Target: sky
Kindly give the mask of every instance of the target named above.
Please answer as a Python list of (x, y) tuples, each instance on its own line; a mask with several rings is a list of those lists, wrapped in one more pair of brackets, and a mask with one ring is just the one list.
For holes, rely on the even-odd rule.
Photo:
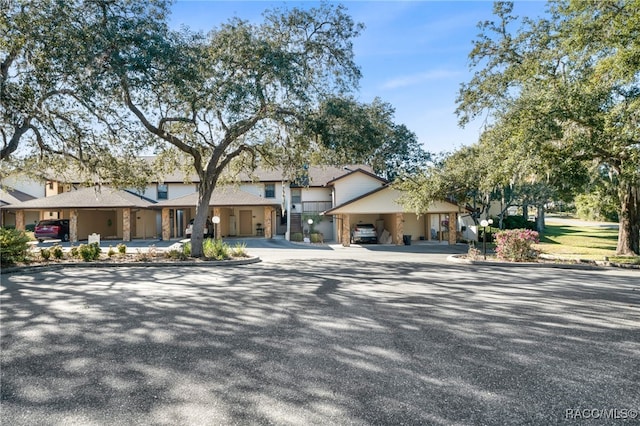
[[(461, 84), (469, 81), (474, 73), (469, 67), (468, 55), (479, 32), (478, 22), (493, 19), (491, 1), (389, 1), (354, 0), (341, 2), (355, 21), (365, 24), (364, 32), (354, 41), (355, 60), (362, 72), (359, 90), (355, 95), (360, 102), (370, 102), (377, 97), (395, 107), (395, 122), (414, 132), (427, 151), (436, 153), (452, 152), (461, 147), (477, 142), (482, 126), (482, 120), (476, 120), (462, 129), (455, 114), (457, 96)], [(318, 6), (316, 1), (263, 1), (179, 0), (172, 6), (171, 25), (177, 29), (183, 25), (195, 30), (208, 31), (235, 16), (256, 23), (262, 22), (262, 12), (268, 9)], [(514, 13), (519, 16), (538, 17), (544, 14), (546, 3), (541, 1), (515, 1)]]

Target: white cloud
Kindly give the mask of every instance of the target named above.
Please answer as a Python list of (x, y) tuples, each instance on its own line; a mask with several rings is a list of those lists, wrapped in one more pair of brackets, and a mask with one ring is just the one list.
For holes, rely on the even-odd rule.
[(400, 88), (410, 86), (417, 85), (427, 81), (442, 80), (459, 77), (464, 74), (460, 71), (438, 70), (434, 70), (426, 72), (410, 75), (402, 76), (392, 79), (382, 84), (381, 88), (387, 90)]

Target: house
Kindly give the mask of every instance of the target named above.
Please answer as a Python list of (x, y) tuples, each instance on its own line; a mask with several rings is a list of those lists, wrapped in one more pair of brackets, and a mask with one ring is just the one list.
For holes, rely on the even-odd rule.
[(418, 214), (409, 211), (398, 202), (402, 195), (399, 190), (392, 188), (387, 181), (365, 170), (355, 169), (327, 183), (332, 188), (334, 205), (322, 213), (326, 216), (333, 216), (336, 229), (337, 241), (346, 246), (350, 244), (351, 231), (357, 223), (373, 223), (380, 238), (385, 231), (389, 234), (391, 244), (402, 244), (405, 239), (447, 242), (454, 245), (458, 237), (458, 215), (464, 211), (457, 205), (446, 201), (433, 202), (426, 214)]
[[(445, 201), (434, 203), (426, 214), (417, 214), (407, 211), (399, 202), (401, 193), (367, 166), (332, 167), (328, 166), (304, 166), (301, 177), (289, 180), (280, 170), (259, 168), (252, 173), (239, 176), (231, 183), (217, 186), (209, 202), (208, 216), (216, 219), (215, 234), (222, 237), (242, 237), (257, 236), (267, 238), (282, 236), (288, 239), (309, 230), (308, 220), (312, 219), (314, 230), (323, 234), (325, 241), (336, 241), (349, 246), (351, 229), (358, 223), (373, 223), (380, 236), (388, 236), (388, 242), (401, 245), (406, 238), (455, 243), (460, 231), (458, 216), (465, 212), (454, 204)], [(15, 215), (15, 226), (22, 230), (28, 221), (55, 218), (67, 218), (71, 220), (71, 241), (86, 239), (89, 234), (98, 233), (105, 239), (114, 238), (123, 240), (153, 238), (166, 240), (184, 238), (187, 225), (195, 215), (198, 198), (197, 188), (199, 181), (197, 177), (174, 174), (149, 184), (142, 191), (116, 190), (106, 187), (81, 187), (79, 182), (61, 182), (51, 179), (43, 182), (45, 196), (27, 200), (16, 199), (0, 207), (3, 213)]]

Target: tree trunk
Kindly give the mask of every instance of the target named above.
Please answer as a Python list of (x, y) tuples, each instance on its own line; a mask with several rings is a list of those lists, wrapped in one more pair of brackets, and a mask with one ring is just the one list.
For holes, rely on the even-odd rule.
[(619, 227), (618, 242), (616, 252), (617, 255), (640, 255), (640, 188), (636, 185), (630, 183), (622, 185), (620, 198), (621, 202), (621, 209), (619, 217)]
[(544, 205), (538, 205), (537, 208), (537, 218), (536, 227), (538, 232), (541, 237), (544, 232), (545, 226), (545, 214)]
[(212, 193), (215, 187), (215, 183), (207, 182), (207, 179), (201, 179), (199, 189), (198, 204), (196, 207), (196, 214), (192, 228), (191, 243), (191, 257), (198, 258), (203, 257), (203, 248), (204, 232)]

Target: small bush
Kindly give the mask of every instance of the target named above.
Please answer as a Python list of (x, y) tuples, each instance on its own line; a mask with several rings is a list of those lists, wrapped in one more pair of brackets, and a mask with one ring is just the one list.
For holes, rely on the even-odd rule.
[(95, 260), (99, 259), (101, 253), (101, 249), (98, 243), (92, 243), (90, 244), (81, 244), (78, 249), (78, 252), (81, 258), (86, 262)]
[(13, 229), (0, 228), (0, 265), (11, 265), (16, 263), (25, 261), (27, 258), (27, 254), (29, 246), (27, 243), (31, 240), (24, 232)]
[(232, 255), (235, 257), (248, 257), (248, 253), (246, 251), (246, 243), (237, 242), (235, 246), (232, 250)]
[(292, 233), (290, 237), (290, 240), (296, 242), (302, 242), (304, 237), (303, 238), (303, 233), (295, 232), (297, 233)]
[(117, 247), (118, 253), (122, 254), (126, 254), (126, 252), (127, 246), (125, 244), (121, 243), (117, 245)]
[(176, 260), (186, 260), (188, 256), (184, 253), (184, 250), (183, 250), (172, 249), (165, 252), (165, 257), (169, 259)]
[[(503, 222), (504, 229), (510, 230), (513, 229), (523, 229), (536, 230), (536, 223), (528, 220), (522, 216), (517, 215), (513, 216), (508, 216), (504, 217)], [(498, 222), (494, 221), (494, 224)]]
[(467, 258), (471, 260), (477, 260), (481, 254), (481, 250), (476, 247), (474, 243), (470, 243), (468, 249)]
[(114, 247), (110, 246), (109, 247), (107, 254), (108, 257), (111, 258), (116, 254), (116, 251), (112, 248)]
[(46, 248), (42, 248), (40, 251), (40, 255), (41, 257), (44, 261), (48, 261), (49, 260), (51, 256), (51, 252), (50, 249)]
[(74, 246), (72, 246), (70, 250), (70, 257), (75, 258), (79, 258), (79, 251), (78, 247)]
[(230, 258), (230, 250), (229, 246), (220, 239), (207, 239), (203, 241), (203, 253), (205, 257), (217, 260), (224, 260)]
[(59, 244), (55, 244), (51, 249), (52, 254), (55, 259), (60, 260), (64, 258), (64, 252), (62, 248)]
[(321, 233), (311, 233), (310, 236), (310, 242), (313, 243), (324, 243), (323, 234)]
[(25, 231), (30, 232), (35, 232), (35, 230), (36, 224), (26, 224), (25, 227)]
[(191, 255), (191, 244), (190, 242), (186, 242), (183, 246), (183, 253), (186, 255), (184, 256), (190, 257)]
[(531, 260), (537, 258), (537, 252), (532, 248), (532, 244), (539, 242), (539, 234), (535, 231), (523, 229), (500, 231), (495, 234), (496, 245), (496, 255), (501, 259), (517, 262)]
[(151, 260), (150, 255), (149, 253), (140, 249), (137, 249), (137, 253), (135, 259), (140, 262), (147, 262)]

